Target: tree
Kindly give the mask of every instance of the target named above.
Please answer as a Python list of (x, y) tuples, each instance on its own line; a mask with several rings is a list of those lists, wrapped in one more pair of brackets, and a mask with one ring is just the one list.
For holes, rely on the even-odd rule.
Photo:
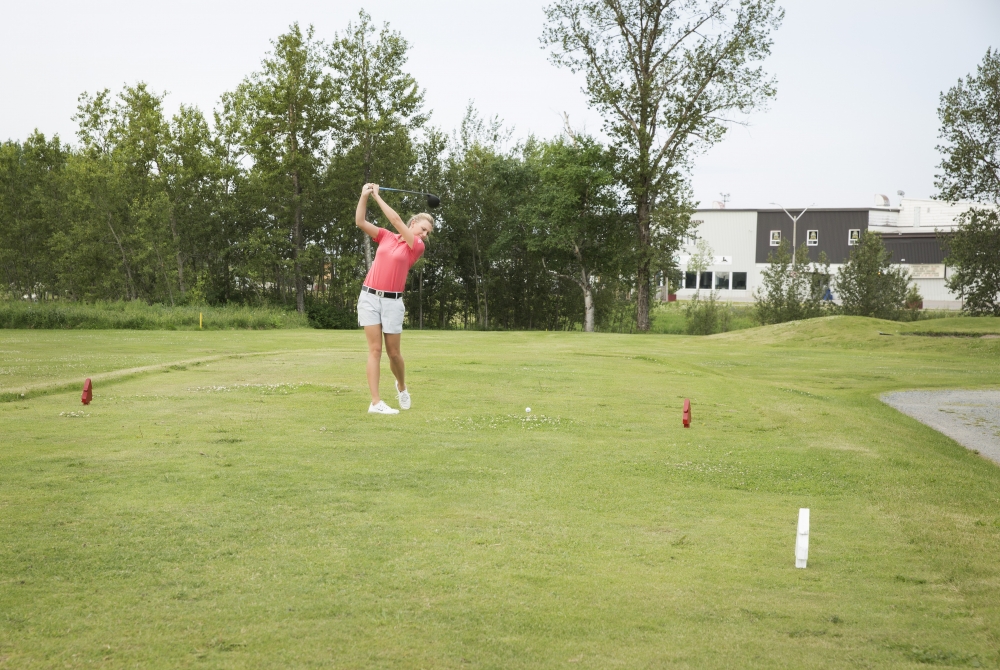
[(780, 247), (768, 255), (768, 267), (763, 270), (761, 287), (754, 292), (756, 317), (763, 324), (771, 324), (816, 317), (823, 313), (823, 298), (829, 286), (830, 275), (829, 266), (825, 253), (821, 253), (817, 263), (810, 263), (806, 244), (800, 245), (793, 259), (788, 240), (782, 240)]
[(613, 167), (609, 153), (593, 139), (585, 136), (570, 136), (568, 141), (562, 139), (537, 145), (529, 158), (538, 172), (538, 182), (529, 214), (534, 224), (529, 246), (541, 253), (550, 271), (577, 284), (584, 296), (584, 332), (593, 332), (595, 325), (595, 283), (606, 273), (613, 273), (622, 243), (620, 210), (614, 187)]
[(208, 256), (216, 257), (225, 255), (227, 242), (220, 228), (218, 210), (223, 191), (221, 149), (202, 113), (197, 108), (182, 105), (167, 127), (165, 142), (159, 162), (159, 177), (162, 181), (168, 200), (168, 220), (175, 251), (178, 289), (183, 299), (189, 287), (185, 280), (185, 266), (200, 255), (205, 262), (210, 262)]
[[(510, 240), (501, 245), (496, 244), (516, 214), (517, 204), (512, 201), (525, 192), (508, 187), (511, 175), (515, 173), (516, 155), (502, 146), (510, 136), (497, 118), (485, 122), (470, 105), (459, 129), (452, 140), (447, 161), (448, 205), (444, 210), (445, 231), (452, 240), (453, 260), (465, 291), (467, 308), (471, 302), (475, 308), (473, 315), (476, 328), (489, 329), (491, 317), (491, 296), (495, 278), (493, 272), (494, 265), (507, 264), (512, 247)], [(496, 260), (492, 252), (501, 248), (505, 253)], [(503, 288), (508, 292), (521, 287), (508, 284)]]
[[(406, 292), (407, 312), (412, 315), (418, 328), (423, 329), (425, 322), (425, 304), (427, 308), (428, 323), (444, 328), (447, 320), (447, 305), (457, 288), (456, 277), (449, 259), (451, 250), (446, 236), (441, 233), (441, 215), (437, 214), (437, 228), (430, 245), (413, 269), (411, 284), (416, 290)], [(448, 144), (447, 134), (431, 126), (425, 130), (421, 139), (416, 145), (417, 161), (414, 172), (414, 182), (421, 185), (429, 192), (442, 195), (446, 186), (445, 173), (445, 156)], [(432, 296), (437, 296), (438, 314), (434, 318)]]
[(4, 283), (0, 295), (9, 291), (18, 298), (33, 295), (41, 299), (55, 287), (54, 258), (49, 242), (62, 223), (66, 183), (64, 175), (70, 148), (63, 145), (57, 135), (48, 140), (36, 130), (22, 143), (9, 141), (0, 144), (0, 275)]
[(332, 79), (324, 67), (327, 59), (323, 43), (316, 40), (311, 25), (304, 33), (296, 22), (288, 32), (272, 42), (273, 50), (262, 62), (262, 69), (244, 80), (234, 92), (223, 97), (227, 114), (233, 117), (242, 149), (253, 161), (252, 169), (272, 225), (286, 232), (291, 251), (297, 310), (302, 314), (305, 310), (302, 256), (307, 238), (323, 224), (315, 209), (323, 204), (316, 201), (325, 164), (326, 151), (334, 121), (333, 110), (336, 94)]
[(835, 289), (841, 300), (841, 308), (845, 314), (886, 319), (898, 319), (905, 304), (910, 276), (908, 271), (900, 267), (891, 267), (891, 254), (885, 247), (879, 234), (865, 230), (858, 245), (852, 250), (848, 261), (838, 270)]
[(162, 110), (163, 95), (154, 93), (142, 82), (126, 87), (115, 98), (106, 89), (94, 95), (81, 94), (76, 117), (81, 148), (71, 156), (67, 166), (66, 224), (49, 241), (56, 253), (56, 270), (61, 288), (71, 297), (90, 299), (114, 298), (152, 302), (169, 300), (174, 288), (163, 259), (169, 257), (171, 246), (166, 220), (165, 195), (158, 174), (167, 125)]
[(941, 124), (939, 135), (946, 144), (936, 147), (944, 156), (935, 183), (939, 191), (938, 198), (949, 201), (970, 200), (1000, 204), (1000, 50), (988, 50), (982, 63), (978, 66), (976, 75), (970, 75), (940, 96), (938, 114)]
[[(724, 321), (722, 330), (727, 330), (729, 310), (725, 308), (721, 308), (718, 301), (719, 293), (715, 290), (709, 289), (708, 299), (701, 298), (699, 281), (699, 287), (689, 301), (685, 309), (686, 325), (685, 329), (688, 334), (707, 335), (715, 333), (720, 324), (720, 320)], [(714, 262), (714, 250), (706, 239), (698, 239), (695, 245), (695, 249), (687, 263), (687, 272), (693, 273), (697, 280)]]
[[(694, 273), (696, 279), (712, 265), (714, 261), (714, 250), (708, 242), (704, 239), (698, 239), (695, 245), (695, 251), (691, 255), (687, 264), (687, 271)], [(700, 293), (700, 283), (696, 293)]]
[(974, 208), (963, 214), (960, 227), (944, 241), (948, 251), (946, 262), (951, 268), (946, 285), (963, 299), (963, 311), (973, 315), (987, 315), (1000, 316), (1000, 218), (997, 211)]
[(1000, 203), (1000, 50), (988, 50), (975, 75), (970, 75), (941, 95), (938, 113), (941, 123), (940, 136), (946, 144), (936, 147), (944, 155), (936, 181), (939, 198), (954, 202), (963, 199), (991, 205), (974, 207), (959, 216), (957, 231), (944, 241), (949, 253), (946, 261), (953, 269), (946, 285), (963, 299), (963, 311), (972, 314), (992, 314), (1000, 316), (1000, 218), (996, 208)]
[[(398, 188), (407, 182), (417, 157), (413, 145), (412, 134), (424, 125), (428, 117), (422, 112), (423, 94), (413, 77), (404, 71), (409, 45), (400, 33), (391, 31), (385, 23), (375, 40), (376, 30), (369, 15), (361, 9), (357, 25), (349, 24), (345, 32), (334, 41), (329, 50), (328, 63), (339, 76), (333, 81), (335, 98), (339, 101), (333, 119), (336, 155), (334, 169), (342, 174), (339, 181), (351, 196), (346, 201), (348, 228), (354, 235), (358, 234), (353, 222), (354, 203), (362, 185), (373, 181)], [(370, 237), (362, 234), (367, 268), (372, 260)]]
[(586, 94), (605, 119), (605, 129), (617, 154), (620, 183), (632, 202), (636, 248), (637, 328), (648, 331), (653, 252), (652, 217), (663, 198), (684, 204), (688, 169), (694, 153), (722, 140), (732, 112), (747, 113), (775, 94), (774, 84), (758, 63), (771, 53), (771, 32), (779, 26), (784, 12), (769, 0), (557, 0), (546, 9), (548, 24), (542, 40), (553, 49), (552, 61), (586, 75)]

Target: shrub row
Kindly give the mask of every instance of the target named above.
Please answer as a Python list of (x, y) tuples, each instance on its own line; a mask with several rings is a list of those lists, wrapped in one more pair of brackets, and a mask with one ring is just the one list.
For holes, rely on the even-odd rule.
[(222, 307), (150, 305), (142, 302), (102, 302), (87, 304), (62, 301), (35, 303), (23, 301), (0, 302), (0, 329), (126, 329), (143, 330), (198, 330), (201, 315), (201, 327), (207, 330), (304, 328), (310, 325), (306, 316), (292, 311), (269, 307), (227, 306)]

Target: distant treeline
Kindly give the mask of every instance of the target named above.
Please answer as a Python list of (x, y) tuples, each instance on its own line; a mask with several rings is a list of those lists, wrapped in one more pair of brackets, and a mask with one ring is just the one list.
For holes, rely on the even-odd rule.
[[(310, 303), (321, 303), (346, 314), (352, 311), (372, 251), (353, 221), (360, 188), (366, 181), (438, 193), (444, 205), (432, 212), (438, 224), (426, 254), (411, 273), (407, 293), (408, 316), (415, 327), (566, 328), (584, 322), (586, 297), (598, 322), (620, 321), (632, 283), (628, 228), (614, 185), (610, 153), (593, 140), (570, 134), (552, 141), (527, 140), (513, 145), (498, 121), (482, 121), (470, 105), (462, 126), (450, 136), (428, 125), (421, 90), (405, 70), (407, 42), (386, 27), (377, 32), (365, 14), (329, 44), (295, 25), (275, 41), (260, 70), (225, 95), (210, 121), (200, 109), (183, 105), (171, 119), (164, 112), (164, 97), (142, 82), (112, 95), (108, 90), (79, 96), (77, 143), (70, 145), (36, 131), (24, 140), (0, 144), (0, 291), (15, 299), (120, 300), (167, 304), (287, 305), (304, 312)], [(425, 201), (385, 195), (406, 216), (426, 209)]]

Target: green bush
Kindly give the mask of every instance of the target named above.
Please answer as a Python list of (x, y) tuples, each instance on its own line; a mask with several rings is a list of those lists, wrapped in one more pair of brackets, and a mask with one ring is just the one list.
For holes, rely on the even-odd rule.
[(756, 303), (756, 319), (762, 324), (772, 324), (817, 317), (822, 315), (830, 306), (822, 300), (830, 282), (829, 264), (825, 253), (820, 252), (818, 262), (810, 262), (807, 245), (803, 244), (793, 253), (787, 240), (782, 240), (780, 246), (768, 254), (768, 267), (762, 271), (762, 281), (760, 287), (753, 292)]
[(909, 271), (892, 265), (892, 254), (886, 249), (880, 235), (866, 230), (862, 235), (860, 242), (851, 252), (848, 262), (838, 270), (835, 289), (841, 301), (841, 310), (844, 314), (894, 320), (900, 319), (907, 298), (910, 276)]
[(599, 291), (595, 297), (597, 309), (596, 330), (600, 332), (613, 333), (635, 333), (636, 305), (635, 297), (627, 298), (619, 296), (614, 292), (608, 291), (606, 295), (602, 295)]
[(708, 335), (720, 332), (726, 332), (729, 328), (731, 313), (728, 306), (719, 302), (717, 292), (711, 292), (707, 299), (701, 298), (699, 293), (695, 294), (688, 303), (685, 314), (687, 319), (686, 328), (687, 334), (700, 335)]
[(714, 304), (709, 300), (699, 298), (685, 303), (661, 303), (654, 308), (651, 315), (652, 324), (650, 332), (658, 334), (712, 334), (755, 327), (760, 324), (756, 321), (753, 304), (736, 304), (719, 301), (717, 295)]
[(23, 301), (0, 301), (0, 329), (89, 329), (176, 330), (198, 330), (201, 315), (201, 328), (208, 330), (304, 328), (310, 325), (304, 315), (274, 307), (226, 306), (219, 307), (150, 305), (140, 301), (126, 302), (99, 302), (91, 304), (66, 301), (54, 301), (38, 303)]
[(314, 302), (308, 305), (306, 310), (309, 324), (314, 328), (323, 329), (354, 329), (359, 328), (356, 316), (348, 310), (342, 309), (331, 304)]

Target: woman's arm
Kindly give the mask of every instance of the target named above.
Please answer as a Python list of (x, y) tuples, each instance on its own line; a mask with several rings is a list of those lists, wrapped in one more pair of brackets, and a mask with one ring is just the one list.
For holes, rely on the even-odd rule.
[(362, 190), (361, 196), (356, 211), (356, 225), (373, 239), (377, 239), (379, 228), (366, 220), (367, 202), (369, 196), (372, 192), (372, 184), (365, 184)]
[(397, 213), (387, 204), (381, 198), (378, 191), (378, 184), (372, 184), (372, 194), (381, 209), (383, 213), (397, 230), (410, 248), (412, 249), (414, 245), (415, 237), (413, 233), (405, 224)]

